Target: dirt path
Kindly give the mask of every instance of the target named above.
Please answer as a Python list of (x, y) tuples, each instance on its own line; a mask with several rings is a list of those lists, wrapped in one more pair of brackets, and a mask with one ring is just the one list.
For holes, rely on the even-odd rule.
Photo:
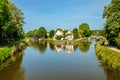
[(118, 49), (114, 47), (108, 47), (112, 50), (120, 53), (120, 49)]

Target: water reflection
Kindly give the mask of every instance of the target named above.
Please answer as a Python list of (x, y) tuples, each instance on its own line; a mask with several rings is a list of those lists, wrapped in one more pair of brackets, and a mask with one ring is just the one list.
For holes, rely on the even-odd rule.
[[(23, 54), (17, 54), (17, 55), (11, 57), (9, 60), (10, 60), (4, 63), (0, 67), (3, 68), (3, 69), (0, 70), (0, 80), (26, 80), (24, 79), (24, 73), (25, 73), (25, 70), (23, 68), (21, 68), (22, 59), (23, 59)], [(9, 64), (8, 62), (11, 61)], [(6, 65), (7, 65), (7, 66)], [(6, 67), (5, 66), (6, 66)], [(4, 67), (4, 68), (3, 67)]]
[(83, 52), (85, 52), (89, 51), (90, 45), (90, 43), (81, 43), (78, 45), (79, 49)]
[(55, 50), (59, 53), (64, 50), (69, 54), (71, 54), (74, 49), (74, 51), (77, 50), (79, 48), (80, 51), (85, 52), (89, 51), (90, 45), (90, 43), (81, 43), (77, 45), (58, 45), (50, 44), (49, 48), (50, 46), (50, 49)]
[(116, 71), (111, 69), (105, 68), (107, 69), (104, 69), (107, 76), (107, 80), (120, 80), (120, 71)]
[(34, 48), (39, 50), (41, 53), (45, 53), (47, 47), (47, 43), (45, 42), (30, 42), (30, 46), (34, 47)]
[(57, 45), (49, 43), (43, 42), (32, 42), (31, 41), (30, 46), (34, 47), (34, 48), (39, 50), (40, 52), (45, 53), (47, 47), (50, 47), (51, 51), (52, 50), (58, 51), (56, 52), (59, 53), (64, 50), (65, 51), (69, 54), (70, 54), (74, 51), (72, 50), (77, 50), (78, 49), (83, 52), (85, 52), (89, 51), (90, 45), (90, 43), (80, 43), (76, 45)]
[[(23, 54), (19, 54), (9, 59), (8, 62), (4, 63), (0, 66), (0, 80), (119, 80), (120, 78), (120, 72), (116, 71), (113, 70), (104, 65), (99, 65), (99, 63), (95, 55), (94, 47), (93, 43), (90, 47), (90, 44), (82, 43), (81, 43), (77, 45), (56, 45), (45, 43), (41, 43), (35, 42), (37, 43), (29, 43), (31, 44), (29, 45), (33, 47), (29, 47), (24, 51), (24, 60), (23, 58)], [(55, 52), (60, 53), (68, 53), (66, 54), (77, 53), (75, 54), (70, 55), (60, 54), (49, 54), (52, 53), (57, 53)], [(89, 54), (77, 54), (79, 52), (77, 51), (87, 53), (87, 50)], [(46, 55), (41, 55), (38, 53), (46, 53)], [(9, 63), (11, 64), (8, 64)]]
[(107, 80), (120, 80), (120, 71), (115, 70), (107, 65), (100, 62), (101, 67), (103, 67), (105, 73), (107, 78)]

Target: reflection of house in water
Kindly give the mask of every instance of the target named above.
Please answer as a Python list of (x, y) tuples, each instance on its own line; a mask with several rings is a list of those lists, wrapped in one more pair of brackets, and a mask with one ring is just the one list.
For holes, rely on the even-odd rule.
[(73, 45), (65, 45), (65, 49), (69, 55), (70, 53), (71, 55), (71, 53), (73, 50)]
[(63, 46), (61, 45), (54, 45), (55, 50), (59, 53), (60, 52), (62, 51)]
[(59, 54), (64, 48), (68, 54), (72, 54), (71, 53), (73, 50), (73, 45), (54, 45), (54, 48)]

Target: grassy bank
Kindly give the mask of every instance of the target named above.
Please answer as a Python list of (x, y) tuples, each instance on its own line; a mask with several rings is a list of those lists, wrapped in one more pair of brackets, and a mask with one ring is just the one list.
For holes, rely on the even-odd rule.
[(0, 64), (1, 64), (5, 61), (10, 57), (16, 54), (17, 53), (21, 52), (22, 51), (26, 48), (27, 45), (25, 41), (22, 41), (15, 43), (11, 45), (5, 46), (0, 48)]
[(9, 46), (0, 48), (0, 65), (4, 60), (5, 62), (5, 58), (6, 59), (12, 55), (12, 47), (7, 47)]
[(106, 46), (104, 46), (100, 44), (102, 42), (98, 42), (95, 47), (96, 53), (97, 56), (101, 63), (105, 65), (109, 66), (109, 68), (112, 68), (116, 70), (120, 70), (120, 53), (112, 50)]
[(40, 40), (42, 42), (46, 42), (57, 45), (76, 45), (82, 42), (88, 43), (86, 42), (90, 43), (91, 41), (87, 39), (89, 38), (84, 38), (73, 40), (56, 40), (48, 38)]

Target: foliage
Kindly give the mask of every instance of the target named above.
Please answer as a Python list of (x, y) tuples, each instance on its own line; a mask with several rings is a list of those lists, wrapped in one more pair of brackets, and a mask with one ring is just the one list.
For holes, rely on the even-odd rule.
[(106, 34), (105, 30), (91, 30), (91, 35), (96, 36), (106, 36)]
[(79, 38), (80, 38), (84, 37), (84, 31), (82, 30), (78, 30), (78, 32)]
[(56, 36), (56, 40), (62, 40), (60, 39), (64, 36)]
[(27, 35), (24, 36), (29, 37), (34, 37), (36, 32), (37, 32), (36, 28), (35, 30), (32, 31), (32, 30), (25, 34)]
[(78, 39), (78, 29), (76, 28), (74, 28), (72, 32), (73, 33), (73, 37), (74, 39)]
[(118, 36), (118, 37), (115, 38), (115, 42), (116, 42), (118, 48), (120, 49), (120, 32)]
[(105, 28), (104, 26), (107, 36), (106, 34), (108, 41), (109, 39), (109, 43), (112, 45), (114, 45), (116, 43), (115, 40), (116, 42), (115, 38), (118, 37), (118, 33), (120, 32), (120, 0), (112, 0), (110, 4), (106, 6), (105, 5), (103, 16), (104, 19), (105, 17), (106, 21)]
[(47, 37), (47, 32), (45, 28), (43, 27), (41, 27), (36, 31), (35, 36), (38, 37), (44, 38)]
[(87, 23), (83, 23), (79, 26), (79, 30), (82, 30), (83, 32), (82, 36), (87, 37), (89, 37), (91, 34), (89, 25)]
[(52, 38), (54, 37), (55, 31), (53, 30), (51, 30), (49, 34), (49, 37)]
[(63, 31), (61, 28), (58, 28), (56, 31), (58, 30)]
[(107, 65), (112, 68), (115, 69), (120, 70), (119, 64), (120, 62), (119, 58), (120, 60), (120, 56), (119, 52), (114, 51), (105, 46), (100, 45), (101, 42), (98, 42), (96, 45), (95, 49), (96, 51), (97, 56), (102, 63), (103, 64)]
[(65, 30), (63, 31), (64, 39), (67, 35), (66, 34), (68, 31), (69, 30)]
[(24, 19), (23, 16), (23, 12), (15, 6), (16, 5), (8, 0), (0, 0), (0, 41), (3, 42), (8, 42), (18, 40), (24, 37), (23, 35), (24, 35), (23, 29), (22, 26), (24, 22), (23, 19)]
[(10, 47), (3, 47), (5, 48), (0, 48), (0, 64), (7, 58), (11, 56), (12, 54), (11, 55), (12, 51), (12, 48)]

